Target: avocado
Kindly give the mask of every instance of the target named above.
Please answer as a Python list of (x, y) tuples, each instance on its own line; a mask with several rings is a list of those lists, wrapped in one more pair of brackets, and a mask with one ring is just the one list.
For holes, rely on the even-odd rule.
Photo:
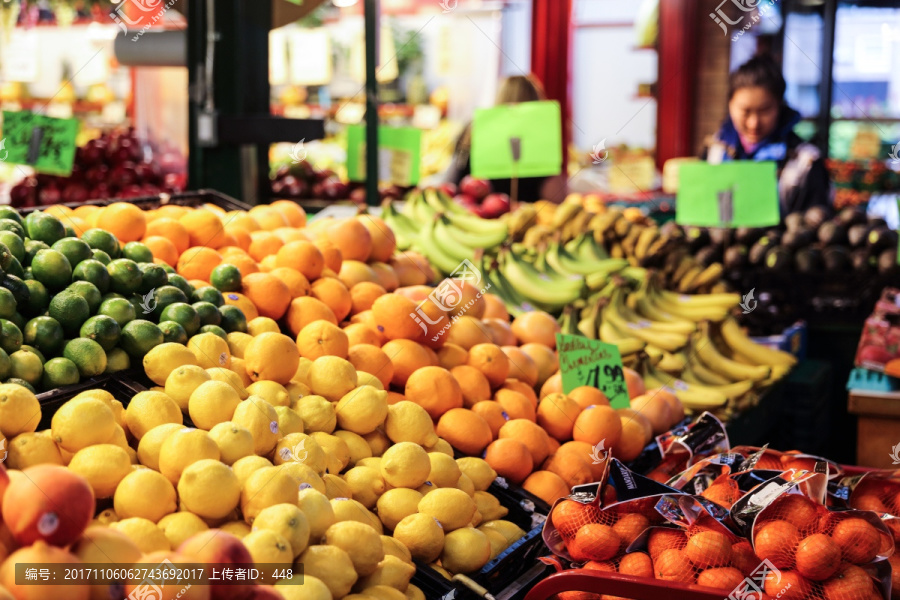
[(798, 250), (794, 257), (795, 268), (799, 273), (807, 275), (815, 275), (822, 270), (823, 263), (822, 252), (818, 248), (812, 247), (806, 247)]
[(735, 242), (743, 245), (749, 247), (759, 239), (764, 234), (763, 230), (759, 228), (741, 227), (734, 230), (734, 238)]
[(886, 249), (879, 254), (877, 260), (877, 266), (879, 274), (884, 277), (894, 277), (898, 274), (897, 255), (896, 249)]
[(758, 265), (762, 264), (768, 251), (774, 244), (768, 237), (764, 236), (757, 241), (751, 248), (748, 254), (749, 261), (751, 265)]
[(720, 246), (716, 245), (711, 245), (700, 249), (695, 254), (695, 258), (704, 268), (709, 266), (714, 263), (719, 261), (721, 256)]
[(795, 229), (786, 231), (781, 238), (781, 245), (791, 250), (795, 250), (809, 245), (815, 239), (815, 234), (813, 230), (804, 226)]
[(817, 232), (818, 239), (825, 245), (840, 244), (846, 241), (847, 234), (845, 226), (835, 221), (827, 221), (820, 226)]
[(748, 251), (747, 246), (740, 244), (729, 247), (725, 252), (723, 259), (723, 268), (727, 271), (741, 270), (748, 264)]
[(789, 250), (780, 246), (773, 246), (765, 253), (765, 265), (768, 270), (776, 272), (787, 273), (792, 262), (791, 254)]
[(804, 212), (804, 222), (809, 228), (818, 229), (831, 215), (830, 209), (824, 206), (813, 206)]
[(844, 247), (836, 245), (834, 246), (827, 246), (823, 251), (823, 256), (825, 269), (832, 273), (842, 273), (849, 269), (851, 263), (848, 250)]
[(784, 221), (785, 227), (790, 231), (798, 228), (804, 225), (804, 214), (800, 212), (795, 212), (789, 214), (785, 216)]
[(869, 229), (868, 225), (864, 223), (857, 223), (850, 226), (847, 232), (848, 241), (851, 247), (858, 248), (866, 243), (866, 239)]
[(860, 224), (866, 224), (866, 216), (864, 211), (860, 210), (856, 207), (846, 207), (841, 210), (835, 218), (840, 222), (846, 226), (849, 227)]
[(861, 273), (866, 273), (872, 271), (877, 266), (877, 262), (868, 249), (864, 248), (856, 248), (850, 252), (851, 265), (854, 271)]
[(877, 252), (887, 248), (894, 247), (897, 245), (897, 232), (890, 229), (887, 226), (877, 225), (873, 227), (871, 225), (867, 237), (867, 245), (872, 252)]

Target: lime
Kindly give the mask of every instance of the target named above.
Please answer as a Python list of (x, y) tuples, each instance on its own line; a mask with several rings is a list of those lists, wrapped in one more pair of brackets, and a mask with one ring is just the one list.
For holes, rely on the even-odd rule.
[(71, 291), (65, 291), (54, 296), (49, 305), (48, 314), (62, 325), (65, 333), (70, 336), (77, 334), (81, 326), (91, 315), (88, 301), (80, 295)]
[(34, 347), (23, 343), (19, 351), (25, 351), (30, 352), (36, 355), (40, 360), (42, 364), (46, 362), (46, 358), (44, 354)]
[(95, 286), (102, 294), (108, 291), (110, 284), (110, 277), (106, 267), (102, 262), (94, 259), (88, 259), (79, 262), (73, 270), (73, 281), (84, 281), (89, 282)]
[(66, 237), (54, 243), (51, 248), (64, 254), (73, 268), (82, 261), (92, 258), (92, 250), (88, 244), (82, 240), (74, 237)]
[[(0, 206), (0, 218), (7, 219), (11, 219), (15, 221), (20, 224), (23, 224), (23, 220), (21, 216), (16, 209), (12, 207), (7, 205), (8, 206)], [(1, 376), (0, 379), (4, 379)]]
[(105, 351), (111, 350), (117, 343), (121, 334), (121, 328), (115, 319), (109, 316), (103, 315), (97, 315), (88, 319), (82, 326), (79, 333), (81, 337), (91, 339), (98, 342)]
[(201, 325), (221, 325), (221, 315), (214, 304), (207, 302), (196, 302), (192, 305), (200, 317)]
[(19, 260), (12, 256), (6, 269), (7, 274), (16, 276), (22, 279), (25, 279), (30, 271), (30, 266), (28, 272), (24, 271)]
[(123, 327), (120, 345), (129, 355), (132, 359), (142, 359), (144, 355), (157, 345), (162, 344), (164, 340), (162, 332), (157, 325), (149, 321), (139, 319), (130, 322)]
[(152, 313), (154, 320), (164, 320), (160, 318), (164, 309), (168, 306), (175, 303), (187, 303), (187, 298), (183, 292), (177, 287), (169, 285), (165, 285), (157, 288), (155, 293), (156, 303)]
[(97, 312), (98, 315), (104, 315), (112, 317), (118, 324), (121, 327), (136, 318), (136, 312), (131, 302), (124, 298), (119, 297), (117, 298), (110, 298), (103, 300)]
[(35, 240), (41, 241), (52, 246), (57, 241), (67, 236), (65, 227), (59, 219), (51, 215), (38, 211), (28, 215), (25, 221), (25, 227), (28, 237)]
[(0, 288), (0, 318), (9, 319), (16, 313), (17, 307), (17, 302), (12, 292), (5, 288)]
[(0, 348), (0, 381), (7, 379), (11, 375), (12, 369), (12, 363), (10, 358), (6, 351)]
[(110, 262), (107, 267), (111, 280), (111, 287), (112, 291), (126, 295), (136, 293), (141, 289), (142, 281), (141, 271), (135, 262), (128, 259), (117, 259)]
[(0, 269), (5, 270), (9, 265), (14, 257), (12, 255), (8, 247), (4, 244), (0, 242)]
[(127, 299), (124, 295), (113, 292), (108, 292), (104, 294), (103, 293), (102, 300), (105, 301), (111, 299)]
[(159, 321), (174, 321), (182, 326), (188, 337), (192, 336), (198, 331), (202, 324), (201, 318), (195, 307), (183, 302), (176, 302), (165, 307), (161, 313)]
[(62, 349), (64, 345), (64, 332), (62, 327), (58, 321), (51, 317), (43, 316), (39, 316), (32, 319), (26, 323), (23, 333), (24, 337), (24, 343), (33, 346), (43, 353), (53, 356), (58, 354)]
[(216, 325), (205, 325), (200, 328), (199, 333), (211, 333), (218, 336), (227, 342), (227, 335), (224, 329)]
[(0, 287), (11, 291), (19, 307), (28, 305), (30, 298), (29, 288), (21, 278), (11, 274), (7, 273), (4, 275), (0, 275)]
[(9, 354), (11, 354), (19, 350), (23, 342), (23, 335), (20, 329), (12, 321), (4, 319), (0, 319), (0, 347)]
[(166, 273), (170, 276), (176, 274), (176, 270), (171, 266), (165, 263), (160, 264), (160, 265)]
[(25, 259), (25, 249), (24, 240), (12, 232), (6, 231), (0, 231), (0, 243), (4, 244), (12, 255), (21, 261)]
[(239, 292), (242, 288), (242, 282), (240, 270), (234, 265), (224, 263), (215, 267), (212, 271), (210, 277), (210, 283), (218, 290), (222, 292)]
[(168, 275), (161, 266), (150, 263), (142, 263), (138, 265), (142, 275), (142, 283), (139, 292), (145, 294), (155, 289), (165, 286), (168, 282)]
[(81, 337), (70, 340), (66, 345), (63, 351), (63, 356), (73, 362), (77, 367), (79, 372), (82, 377), (92, 377), (103, 373), (107, 365), (107, 358), (104, 350), (96, 341)]
[(155, 292), (151, 292), (146, 297), (136, 294), (131, 295), (128, 299), (131, 303), (137, 315), (142, 318), (146, 318), (153, 314), (152, 313), (156, 304)]
[(27, 239), (24, 244), (25, 252), (25, 256), (22, 262), (29, 266), (30, 266), (34, 257), (39, 250), (51, 248), (43, 242), (35, 240)]
[(75, 281), (66, 288), (66, 290), (77, 294), (83, 297), (88, 303), (90, 314), (95, 314), (102, 302), (102, 295), (99, 289), (93, 284), (87, 281)]
[(44, 390), (48, 390), (68, 385), (72, 385), (79, 382), (80, 377), (80, 373), (75, 363), (68, 358), (60, 357), (52, 359), (44, 364), (41, 385)]
[(96, 249), (92, 249), (92, 255), (93, 259), (98, 261), (107, 266), (111, 261), (111, 257), (107, 253), (102, 250)]
[(116, 236), (109, 232), (104, 230), (95, 228), (85, 231), (81, 237), (92, 249), (104, 251), (110, 258), (118, 258), (120, 254), (120, 245)]
[(66, 287), (72, 280), (72, 267), (65, 255), (58, 251), (53, 249), (42, 249), (37, 252), (32, 261), (31, 266), (33, 273), (35, 279), (39, 281), (52, 291), (58, 291)]
[(10, 231), (14, 233), (19, 237), (25, 239), (25, 230), (22, 224), (18, 222), (11, 219), (0, 218), (0, 231)]
[(10, 354), (10, 358), (12, 366), (12, 377), (18, 378), (26, 381), (32, 385), (37, 385), (40, 381), (43, 370), (43, 364), (40, 357), (35, 353), (28, 350), (19, 350)]
[(165, 343), (176, 343), (186, 345), (189, 339), (185, 329), (182, 325), (174, 321), (163, 321), (159, 323), (159, 327), (163, 334)]
[(48, 308), (50, 299), (50, 295), (45, 286), (37, 280), (32, 279), (24, 281), (24, 284), (27, 288), (29, 292), (29, 302), (24, 307), (24, 314), (31, 316), (35, 316), (43, 314)]
[(170, 275), (168, 281), (169, 285), (175, 286), (185, 294), (185, 301), (191, 298), (194, 289), (183, 276), (177, 274), (173, 275)]
[(25, 318), (17, 311), (9, 320), (21, 331), (23, 331), (25, 326), (26, 322)]
[(196, 289), (191, 296), (193, 302), (208, 302), (218, 307), (224, 305), (225, 301), (221, 291), (211, 286), (205, 286)]
[(112, 373), (128, 369), (130, 366), (130, 359), (127, 353), (120, 348), (117, 347), (107, 352), (107, 365), (105, 373)]
[(150, 249), (144, 243), (133, 241), (125, 244), (122, 250), (122, 256), (136, 262), (143, 262), (152, 263), (154, 257)]
[(11, 377), (3, 383), (18, 385), (23, 387), (35, 394), (37, 393), (36, 388), (22, 378)]
[(218, 308), (221, 316), (221, 321), (220, 326), (227, 332), (238, 332), (247, 333), (247, 321), (242, 311), (237, 306), (231, 305), (225, 305)]

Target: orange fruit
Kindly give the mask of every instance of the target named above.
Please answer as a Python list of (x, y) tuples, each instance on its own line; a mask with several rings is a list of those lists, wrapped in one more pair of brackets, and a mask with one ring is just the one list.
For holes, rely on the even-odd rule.
[(418, 307), (413, 301), (398, 294), (385, 294), (374, 301), (371, 310), (379, 331), (383, 333), (387, 339), (400, 339), (421, 340), (428, 326), (421, 318), (417, 311)]
[(588, 406), (597, 405), (609, 406), (609, 400), (603, 392), (596, 388), (589, 386), (580, 386), (575, 388), (567, 394), (569, 398), (575, 401), (582, 409), (586, 409)]
[(352, 306), (352, 302), (350, 292), (344, 284), (339, 279), (328, 277), (324, 277), (317, 280), (312, 283), (311, 292), (312, 296), (317, 298), (323, 302), (331, 308), (339, 322), (344, 320), (350, 313)]
[(465, 364), (450, 369), (451, 374), (460, 386), (463, 395), (464, 405), (470, 407), (479, 402), (491, 399), (491, 391), (490, 384), (486, 376), (479, 370), (471, 366)]
[(730, 480), (726, 480), (721, 483), (715, 483), (703, 491), (700, 495), (709, 500), (725, 508), (731, 508), (734, 503), (740, 498), (741, 494), (736, 482)]
[(550, 514), (550, 519), (553, 525), (558, 531), (563, 538), (567, 540), (573, 537), (578, 530), (585, 524), (597, 522), (600, 514), (598, 508), (590, 504), (585, 504), (572, 500), (567, 499), (562, 501), (553, 508)]
[(116, 236), (122, 244), (133, 241), (138, 241), (145, 235), (147, 224), (144, 212), (134, 205), (126, 202), (114, 202), (100, 210), (95, 223), (95, 227), (106, 230)]
[(732, 565), (747, 576), (759, 565), (760, 560), (755, 554), (749, 542), (744, 539), (732, 545)]
[(485, 311), (482, 317), (483, 319), (493, 318), (508, 322), (510, 321), (510, 316), (503, 301), (498, 297), (492, 293), (488, 293), (483, 296), (485, 300)]
[(768, 559), (778, 569), (793, 567), (795, 550), (800, 540), (800, 534), (797, 528), (789, 522), (782, 520), (771, 520), (762, 524), (756, 530), (753, 542), (755, 553), (762, 559)]
[(633, 542), (642, 533), (650, 526), (650, 522), (644, 515), (637, 513), (628, 513), (620, 516), (620, 517), (613, 526), (614, 530), (623, 541), (623, 545), (626, 546)]
[(634, 398), (646, 392), (646, 389), (643, 380), (638, 372), (627, 367), (623, 367), (624, 376), (629, 395), (630, 398)]
[(178, 253), (182, 253), (191, 246), (190, 237), (186, 228), (177, 220), (170, 218), (159, 218), (150, 221), (146, 224), (145, 237), (164, 237), (174, 244)]
[(343, 259), (341, 251), (334, 244), (327, 240), (323, 239), (317, 239), (312, 242), (323, 256), (324, 263), (324, 267), (330, 269), (336, 273), (341, 272), (342, 263)]
[(593, 446), (581, 441), (570, 441), (563, 444), (554, 449), (552, 443), (554, 442), (559, 443), (556, 439), (548, 436), (548, 441), (551, 442), (551, 455), (557, 453), (562, 455), (573, 454), (588, 461), (591, 471), (591, 481), (599, 481), (604, 477), (605, 461), (596, 462), (594, 458), (595, 453)]
[(548, 442), (549, 454), (552, 455), (556, 453), (559, 449), (560, 445), (559, 441), (552, 437), (548, 436)]
[(818, 527), (819, 513), (814, 503), (808, 498), (799, 494), (786, 494), (773, 502), (767, 514), (776, 514), (780, 518), (792, 524), (797, 528), (801, 535), (815, 531)]
[[(875, 600), (882, 598), (882, 593), (874, 588), (872, 579), (863, 568), (854, 565), (844, 564), (839, 570), (834, 577), (822, 583), (822, 590), (827, 600), (854, 600), (858, 599)], [(784, 598), (792, 598), (789, 593), (782, 596)]]
[(349, 218), (340, 220), (326, 229), (326, 238), (339, 249), (344, 260), (356, 260), (364, 262), (368, 261), (373, 249), (373, 241), (368, 229), (356, 218)]
[(557, 354), (554, 350), (540, 343), (527, 343), (520, 346), (520, 350), (526, 353), (534, 361), (538, 368), (538, 380), (536, 385), (541, 386), (554, 374), (558, 372), (559, 366)]
[[(411, 373), (406, 381), (405, 390), (405, 395), (407, 399), (423, 407), (433, 419), (437, 419), (450, 409), (464, 407), (461, 388), (451, 373), (442, 367), (434, 366), (424, 366)], [(486, 422), (484, 427), (489, 431)]]
[(687, 583), (694, 583), (694, 575), (693, 568), (689, 560), (686, 558), (681, 550), (671, 548), (662, 551), (653, 561), (654, 573), (656, 579), (667, 581), (675, 581)]
[(520, 441), (513, 439), (497, 439), (488, 445), (484, 458), (497, 474), (515, 484), (521, 484), (532, 471), (533, 467), (532, 455), (527, 447)]
[(571, 439), (576, 419), (581, 411), (581, 407), (573, 400), (564, 394), (550, 394), (539, 402), (536, 414), (537, 423), (546, 430), (548, 434), (562, 442)]
[(536, 410), (538, 405), (538, 398), (533, 388), (524, 383), (516, 379), (507, 379), (500, 389), (505, 389), (517, 392), (523, 394), (529, 401), (534, 409)]
[(652, 560), (656, 561), (660, 554), (665, 551), (671, 549), (680, 549), (684, 547), (686, 540), (685, 534), (680, 530), (668, 528), (654, 528), (649, 535), (648, 540), (648, 550)]
[(743, 582), (744, 576), (740, 571), (732, 567), (719, 567), (705, 570), (698, 575), (697, 584), (703, 586), (730, 591)]
[(286, 284), (292, 299), (302, 296), (309, 296), (311, 291), (311, 286), (307, 278), (297, 270), (286, 267), (278, 267), (269, 273)]
[(615, 448), (618, 444), (622, 431), (622, 424), (618, 413), (610, 407), (593, 405), (580, 412), (576, 418), (573, 430), (573, 438), (578, 441), (585, 441), (593, 446), (605, 439), (605, 448)]
[(502, 407), (496, 402), (492, 400), (485, 400), (476, 403), (470, 407), (472, 411), (482, 417), (488, 424), (491, 430), (493, 439), (497, 439), (500, 429), (509, 419)]
[(197, 279), (208, 282), (212, 270), (222, 262), (222, 256), (212, 248), (201, 246), (196, 246), (190, 248), (181, 254), (176, 264), (176, 272), (189, 280)]
[(649, 420), (654, 434), (658, 435), (668, 430), (671, 424), (672, 420), (670, 415), (669, 406), (665, 399), (658, 395), (642, 394), (630, 399), (630, 405), (632, 409), (641, 414)]
[(444, 334), (445, 342), (455, 344), (467, 350), (469, 350), (476, 345), (486, 343), (491, 343), (492, 339), (488, 328), (481, 320), (469, 315), (463, 315), (452, 322), (448, 331)]
[(672, 425), (679, 423), (684, 419), (685, 414), (685, 410), (680, 401), (672, 392), (664, 388), (647, 389), (645, 393), (661, 398), (665, 401), (669, 408), (669, 413)]
[(276, 266), (281, 267), (287, 267), (295, 270), (311, 281), (320, 277), (325, 264), (324, 258), (320, 250), (312, 242), (301, 240), (286, 243), (277, 250), (276, 257)]
[(555, 318), (543, 311), (532, 311), (521, 314), (513, 320), (511, 327), (520, 344), (538, 343), (552, 349), (556, 348), (556, 334), (561, 332), (559, 324)]
[(532, 422), (536, 421), (535, 411), (530, 401), (524, 394), (508, 389), (499, 389), (495, 394), (494, 399), (500, 404), (511, 419), (524, 419)]
[(396, 248), (396, 239), (392, 230), (382, 219), (368, 214), (363, 214), (358, 217), (359, 222), (367, 229), (371, 237), (372, 246), (368, 260), (374, 262), (385, 262), (390, 259)]
[(549, 454), (548, 439), (547, 433), (540, 427), (533, 422), (525, 419), (519, 419), (513, 418), (501, 426), (498, 433), (498, 439), (515, 439), (523, 443), (530, 451), (534, 465), (541, 465)]
[(619, 566), (619, 573), (653, 579), (653, 566), (649, 555), (643, 552), (632, 552), (622, 557)]
[(561, 373), (558, 371), (547, 379), (541, 387), (538, 395), (541, 397), (554, 393), (562, 393), (562, 384)]
[(376, 283), (370, 282), (360, 282), (352, 287), (349, 291), (351, 300), (351, 309), (350, 314), (356, 314), (371, 309), (376, 300), (387, 293), (384, 287)]
[(155, 259), (160, 260), (173, 267), (177, 264), (179, 254), (174, 244), (166, 238), (159, 236), (145, 237), (142, 241), (151, 251)]
[(310, 323), (317, 320), (326, 320), (333, 324), (337, 325), (338, 322), (332, 310), (325, 304), (319, 300), (313, 297), (301, 296), (291, 300), (287, 312), (287, 323), (290, 330), (294, 335), (298, 335), (303, 328)]
[(307, 220), (307, 216), (305, 210), (295, 202), (288, 200), (278, 200), (271, 203), (270, 207), (283, 215), (288, 222), (289, 226), (300, 228), (305, 227)]
[(286, 312), (291, 302), (291, 296), (288, 287), (276, 277), (268, 273), (253, 273), (242, 279), (242, 293), (250, 299), (257, 308), (259, 315), (276, 320), (280, 319)]
[(693, 535), (689, 538), (683, 551), (686, 558), (697, 567), (703, 569), (713, 567), (722, 567), (730, 564), (732, 552), (731, 548), (732, 543), (728, 536), (715, 531), (702, 531)]
[(615, 457), (624, 462), (629, 462), (637, 458), (652, 438), (649, 422), (640, 413), (624, 414), (623, 409), (618, 411), (622, 429), (618, 444), (612, 449)]
[(860, 518), (854, 517), (840, 520), (831, 533), (831, 537), (842, 551), (843, 560), (857, 564), (865, 564), (871, 562), (878, 553), (882, 542), (880, 533), (870, 523)]
[[(268, 231), (258, 231), (250, 233), (251, 242), (247, 251), (254, 260), (260, 262), (267, 257), (272, 255), (276, 255), (284, 245), (282, 241), (275, 235)], [(278, 266), (292, 266), (287, 264)]]
[(348, 359), (358, 371), (363, 371), (371, 374), (378, 378), (382, 383), (385, 389), (389, 388), (393, 375), (393, 365), (388, 356), (379, 346), (367, 344), (354, 345), (349, 348)]
[(179, 222), (188, 232), (191, 246), (207, 246), (211, 248), (217, 248), (222, 245), (222, 241), (224, 237), (224, 228), (221, 220), (214, 212), (203, 209), (195, 209), (185, 214), (179, 218)]
[(225, 233), (229, 235), (236, 242), (236, 246), (246, 251), (249, 247), (252, 241), (252, 239), (248, 230), (241, 226), (236, 226), (232, 223), (225, 223)]
[(492, 342), (502, 347), (517, 347), (518, 342), (510, 327), (509, 322), (494, 318), (483, 318), (482, 321), (487, 328)]
[(290, 382), (298, 368), (300, 356), (296, 345), (289, 337), (280, 333), (266, 332), (256, 336), (249, 342), (244, 350), (245, 367), (248, 375), (253, 381), (268, 380), (284, 385)]
[(568, 453), (561, 454), (557, 453), (546, 459), (541, 466), (541, 468), (555, 473), (561, 477), (571, 487), (591, 483), (593, 479), (590, 465), (591, 457), (583, 457), (579, 455)]
[(345, 326), (344, 330), (348, 337), (350, 347), (360, 344), (369, 344), (380, 348), (386, 340), (382, 334), (374, 329), (363, 323), (352, 323)]
[(347, 358), (349, 350), (349, 343), (346, 333), (337, 326), (329, 321), (321, 319), (308, 324), (301, 330), (296, 339), (296, 345), (302, 357), (313, 360), (322, 356), (337, 356), (341, 358)]
[(269, 231), (288, 226), (289, 222), (280, 212), (273, 210), (268, 205), (257, 205), (250, 210), (250, 214), (257, 222), (262, 229)]
[(516, 379), (521, 381), (532, 387), (537, 383), (538, 377), (538, 368), (531, 358), (517, 347), (513, 346), (501, 346), (502, 352), (507, 356), (509, 363), (508, 377)]
[(590, 523), (579, 528), (574, 537), (567, 545), (569, 552), (575, 560), (595, 560), (600, 561), (610, 559), (616, 555), (621, 545), (621, 540), (610, 526), (597, 523)]
[(394, 270), (389, 264), (380, 262), (374, 262), (369, 264), (377, 279), (377, 283), (383, 287), (388, 292), (396, 291), (399, 287), (399, 281)]
[(522, 484), (523, 489), (542, 499), (548, 504), (552, 505), (556, 500), (569, 494), (569, 488), (564, 480), (554, 473), (544, 470), (538, 470), (529, 475)]
[(837, 572), (841, 563), (841, 548), (828, 536), (817, 532), (801, 540), (797, 546), (795, 558), (797, 572), (806, 578), (816, 581), (821, 581), (827, 579)]
[(479, 415), (471, 410), (463, 408), (452, 408), (444, 413), (440, 418), (435, 429), (438, 436), (446, 440), (452, 446), (464, 454), (478, 457), (493, 440), (492, 432), (487, 422)]
[(236, 292), (228, 292), (223, 294), (225, 304), (237, 306), (243, 313), (248, 322), (259, 316), (259, 314), (254, 304), (244, 295)]
[(394, 374), (391, 382), (393, 386), (402, 389), (406, 386), (410, 376), (418, 370), (427, 366), (432, 366), (431, 357), (425, 347), (411, 340), (398, 339), (387, 342), (381, 347), (391, 360), (394, 367)]
[(309, 241), (309, 240), (306, 234), (303, 230), (290, 227), (280, 227), (272, 232), (285, 244), (296, 241)]
[(500, 348), (496, 344), (482, 343), (470, 347), (467, 364), (474, 367), (480, 371), (486, 376), (492, 387), (500, 387), (505, 381), (510, 371), (510, 364), (509, 360)]
[[(382, 284), (376, 272), (366, 263), (360, 261), (344, 260), (342, 264), (337, 276), (348, 288), (352, 288), (355, 284), (365, 281)], [(326, 267), (323, 271), (323, 275), (335, 276), (334, 272)]]
[(242, 278), (246, 277), (254, 273), (260, 272), (259, 265), (250, 256), (243, 252), (232, 252), (227, 254), (223, 254), (223, 261), (236, 267), (237, 267), (241, 274)]

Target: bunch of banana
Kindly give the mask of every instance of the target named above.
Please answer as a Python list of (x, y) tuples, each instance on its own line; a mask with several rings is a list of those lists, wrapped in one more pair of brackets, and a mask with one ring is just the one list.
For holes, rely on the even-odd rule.
[[(556, 314), (581, 297), (585, 289), (584, 276), (556, 271), (538, 256), (538, 260), (533, 263), (522, 253), (511, 247), (501, 249), (498, 258), (500, 273), (516, 294), (511, 299), (516, 300), (521, 299), (533, 307)], [(538, 268), (539, 263), (542, 268)]]
[(388, 199), (382, 205), (382, 212), (381, 217), (391, 229), (395, 236), (398, 249), (402, 251), (408, 250), (418, 238), (419, 232), (414, 222), (404, 214), (398, 211), (395, 205)]
[(516, 317), (526, 312), (535, 310), (535, 306), (520, 295), (499, 269), (497, 260), (486, 255), (482, 255), (478, 266), (487, 285), (490, 293), (502, 301), (511, 316)]
[(649, 320), (665, 322), (674, 322), (689, 321), (694, 322), (707, 321), (722, 321), (741, 301), (740, 295), (731, 293), (715, 293), (688, 295), (676, 293), (665, 289), (660, 285), (658, 276), (648, 276), (642, 281), (640, 286), (632, 296), (633, 306), (637, 312)]
[(733, 394), (737, 390), (722, 390), (712, 386), (688, 382), (663, 371), (649, 360), (645, 360), (640, 363), (640, 369), (645, 385), (648, 389), (659, 388), (665, 388), (672, 392), (681, 402), (686, 409), (697, 412), (701, 412), (707, 410), (712, 411), (723, 408), (729, 403), (729, 393)]

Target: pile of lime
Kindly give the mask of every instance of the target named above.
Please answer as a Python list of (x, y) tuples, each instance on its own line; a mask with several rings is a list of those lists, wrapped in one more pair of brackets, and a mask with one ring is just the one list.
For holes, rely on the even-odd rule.
[(157, 264), (148, 246), (136, 241), (122, 245), (114, 235), (102, 229), (89, 229), (79, 235), (57, 217), (36, 210), (24, 218), (13, 208), (0, 205), (0, 381), (19, 384), (37, 392), (74, 384), (85, 378), (128, 369), (134, 360), (137, 367), (148, 350), (167, 341), (185, 344), (193, 334), (209, 332), (225, 339), (228, 332), (248, 330), (245, 317), (238, 307), (225, 304), (221, 291), (211, 286), (196, 288), (166, 264)]

